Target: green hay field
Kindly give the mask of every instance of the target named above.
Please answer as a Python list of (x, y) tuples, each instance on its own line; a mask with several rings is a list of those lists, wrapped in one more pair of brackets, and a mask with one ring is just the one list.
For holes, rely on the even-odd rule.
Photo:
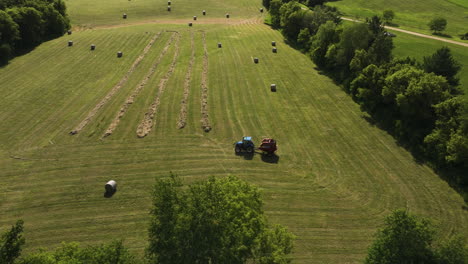
[(338, 0), (340, 1), (326, 3), (327, 5), (336, 6), (344, 15), (349, 17), (362, 19), (376, 15), (382, 16), (382, 12), (389, 9), (395, 11), (395, 18), (392, 22), (401, 28), (426, 34), (431, 34), (427, 24), (435, 17), (442, 17), (446, 19), (448, 23), (445, 33), (451, 36), (452, 39), (461, 41), (459, 35), (464, 34), (468, 32), (468, 2), (465, 0), (413, 0), (409, 1), (399, 0), (375, 0), (371, 1), (361, 0)]
[[(438, 237), (446, 238), (459, 233), (468, 235), (468, 212), (461, 197), (425, 165), (418, 163), (385, 132), (370, 124), (351, 98), (328, 78), (314, 70), (315, 66), (308, 57), (284, 44), (280, 33), (249, 19), (236, 23), (196, 24), (191, 28), (185, 25), (151, 24), (104, 28), (119, 22), (109, 13), (117, 9), (120, 18), (120, 7), (103, 5), (99, 9), (107, 18), (98, 23), (102, 28), (79, 31), (45, 43), (26, 55), (16, 58), (7, 66), (0, 69), (0, 184), (0, 232), (5, 230), (18, 219), (25, 220), (26, 254), (41, 247), (53, 248), (63, 241), (78, 241), (88, 245), (124, 238), (126, 244), (134, 253), (141, 254), (146, 246), (150, 193), (155, 178), (168, 176), (170, 172), (176, 173), (188, 183), (211, 176), (235, 175), (257, 186), (262, 190), (266, 213), (271, 223), (284, 225), (297, 236), (293, 255), (295, 263), (358, 263), (362, 261), (375, 232), (382, 224), (383, 218), (396, 208), (405, 208), (415, 214), (431, 218), (439, 229)], [(256, 154), (251, 158), (235, 155), (232, 144), (245, 135), (253, 136), (256, 143), (263, 137), (274, 137), (280, 146), (275, 159)], [(162, 32), (125, 83), (75, 136), (69, 134), (125, 75), (150, 41), (158, 32)], [(144, 87), (130, 106), (111, 136), (103, 138), (104, 133), (124, 103), (167, 47), (167, 51)], [(206, 134), (201, 128), (204, 33), (208, 57), (208, 114), (212, 130)], [(184, 91), (184, 83), (189, 66), (192, 35), (195, 55), (187, 102), (187, 124), (182, 130), (177, 127)], [(156, 96), (161, 99), (152, 130), (145, 138), (137, 138), (136, 129)], [(111, 198), (104, 198), (104, 184), (111, 179), (118, 181), (118, 192)], [(162, 94), (158, 92), (160, 81), (166, 76), (177, 49), (179, 54), (173, 71)], [(86, 22), (85, 11), (68, 2), (72, 20)], [(256, 10), (260, 3), (240, 0), (247, 10)], [(227, 2), (219, 2), (221, 18), (227, 8)], [(278, 54), (271, 53), (271, 41), (277, 41)], [(270, 83), (276, 83), (279, 91), (272, 93), (269, 89)], [(174, 34), (179, 34), (180, 40), (167, 45)], [(67, 47), (67, 40), (74, 40), (74, 47)], [(260, 64), (253, 64), (252, 57), (260, 58)], [(115, 53), (123, 50), (124, 56), (119, 59)], [(89, 51), (90, 44), (96, 44), (96, 51)], [(190, 10), (184, 14), (190, 19), (194, 11)], [(85, 4), (88, 0), (79, 0), (74, 5)], [(174, 21), (180, 21), (179, 15), (174, 15)], [(252, 11), (252, 17), (260, 16)]]

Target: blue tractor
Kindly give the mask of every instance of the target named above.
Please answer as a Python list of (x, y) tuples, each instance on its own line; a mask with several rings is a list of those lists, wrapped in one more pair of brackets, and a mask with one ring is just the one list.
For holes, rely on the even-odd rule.
[(250, 154), (254, 153), (254, 151), (255, 147), (251, 137), (243, 137), (243, 140), (235, 143), (235, 153), (238, 154), (243, 153), (241, 152), (246, 152)]

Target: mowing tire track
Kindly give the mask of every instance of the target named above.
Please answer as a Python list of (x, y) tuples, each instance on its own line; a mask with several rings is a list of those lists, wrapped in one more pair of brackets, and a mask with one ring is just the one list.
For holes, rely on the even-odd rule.
[(172, 62), (168, 70), (162, 79), (160, 80), (158, 88), (158, 92), (154, 101), (149, 108), (140, 124), (139, 125), (136, 132), (139, 138), (143, 138), (151, 132), (153, 125), (155, 116), (158, 110), (160, 102), (160, 98), (164, 92), (166, 87), (167, 83), (175, 69), (180, 48), (179, 44), (180, 40), (180, 34), (176, 31), (172, 37), (176, 36), (175, 50)]
[(107, 137), (111, 135), (119, 124), (121, 119), (125, 114), (130, 106), (134, 103), (135, 99), (143, 89), (146, 85), (155, 72), (160, 63), (167, 52), (174, 39), (174, 33), (171, 38), (167, 42), (156, 62), (152, 65), (150, 69), (146, 75), (135, 88), (129, 97), (125, 101), (112, 122), (102, 137)]
[(206, 32), (203, 32), (202, 35), (203, 47), (204, 51), (203, 60), (203, 67), (201, 81), (201, 113), (202, 117), (201, 121), (202, 125), (202, 129), (206, 132), (209, 132), (212, 128), (209, 121), (208, 108), (208, 54), (206, 42)]
[(134, 62), (130, 68), (124, 76), (110, 91), (88, 114), (75, 128), (75, 129), (70, 132), (71, 135), (74, 135), (80, 132), (91, 120), (102, 107), (124, 86), (136, 68), (141, 62), (148, 52), (158, 37), (160, 36), (160, 32), (153, 37), (143, 51)]
[(180, 129), (184, 128), (186, 126), (187, 110), (188, 99), (190, 92), (191, 77), (192, 75), (193, 67), (195, 59), (194, 38), (194, 34), (195, 33), (191, 32), (191, 55), (187, 72), (185, 79), (184, 86), (183, 98), (181, 102), (181, 107), (179, 116), (178, 127)]

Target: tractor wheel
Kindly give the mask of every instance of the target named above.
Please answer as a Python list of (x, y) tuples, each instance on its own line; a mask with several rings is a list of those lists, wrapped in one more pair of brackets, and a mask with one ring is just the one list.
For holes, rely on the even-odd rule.
[(253, 148), (252, 147), (248, 147), (246, 151), (249, 153), (253, 153)]
[(235, 148), (235, 153), (237, 153), (237, 154), (241, 152), (241, 148), (237, 146)]

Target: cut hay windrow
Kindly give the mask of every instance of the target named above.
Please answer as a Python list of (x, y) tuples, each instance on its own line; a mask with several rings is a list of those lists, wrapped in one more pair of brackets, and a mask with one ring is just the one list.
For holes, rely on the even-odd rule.
[(140, 63), (148, 52), (158, 37), (160, 36), (160, 32), (153, 37), (143, 51), (134, 62), (130, 68), (124, 76), (109, 92), (88, 114), (75, 128), (75, 129), (70, 132), (71, 135), (74, 135), (80, 132), (92, 119), (101, 108), (125, 85), (129, 78), (136, 68)]
[(188, 68), (187, 73), (185, 77), (184, 88), (183, 98), (181, 102), (181, 107), (179, 116), (178, 127), (180, 129), (184, 128), (186, 126), (187, 110), (188, 99), (190, 92), (191, 77), (193, 69), (193, 67), (195, 59), (194, 38), (194, 34), (192, 31), (191, 36), (191, 55)]
[(202, 129), (206, 132), (208, 132), (211, 130), (211, 126), (209, 121), (208, 110), (208, 54), (206, 42), (206, 34), (204, 31), (202, 35), (204, 52), (203, 61), (203, 66), (201, 82), (201, 113), (202, 117), (201, 121), (202, 125)]
[(143, 89), (146, 85), (155, 72), (158, 66), (167, 52), (174, 39), (175, 33), (173, 33), (171, 38), (167, 42), (160, 55), (153, 65), (151, 67), (146, 75), (135, 88), (129, 97), (127, 98), (103, 136), (104, 137), (110, 136), (114, 131), (118, 125), (121, 119), (125, 114), (130, 106), (134, 103), (135, 99)]
[(159, 106), (160, 102), (160, 98), (163, 94), (168, 81), (173, 73), (176, 66), (177, 60), (179, 53), (180, 48), (179, 44), (180, 40), (180, 36), (176, 31), (175, 35), (176, 37), (175, 50), (172, 62), (168, 70), (161, 80), (160, 80), (158, 88), (158, 92), (154, 101), (149, 108), (144, 117), (137, 128), (136, 132), (138, 137), (142, 138), (150, 133), (154, 124), (154, 119), (157, 113)]

